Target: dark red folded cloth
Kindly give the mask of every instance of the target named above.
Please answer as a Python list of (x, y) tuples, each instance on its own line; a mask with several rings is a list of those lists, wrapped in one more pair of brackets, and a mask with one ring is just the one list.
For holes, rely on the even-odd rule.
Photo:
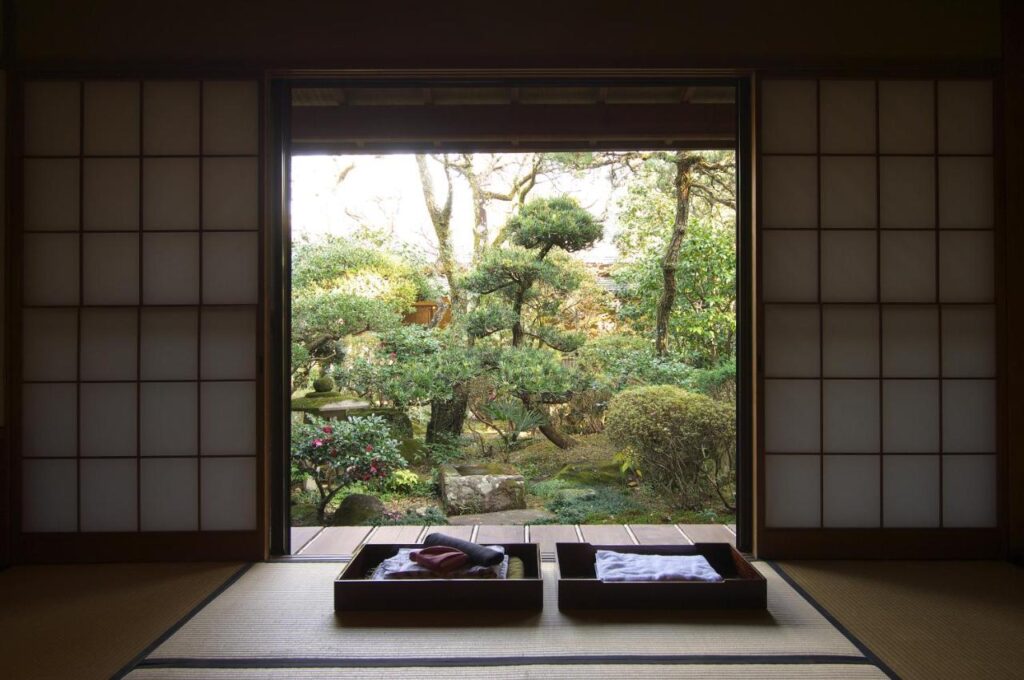
[(469, 556), (460, 550), (446, 546), (432, 546), (410, 553), (410, 559), (417, 564), (432, 571), (447, 572), (463, 566), (468, 562)]

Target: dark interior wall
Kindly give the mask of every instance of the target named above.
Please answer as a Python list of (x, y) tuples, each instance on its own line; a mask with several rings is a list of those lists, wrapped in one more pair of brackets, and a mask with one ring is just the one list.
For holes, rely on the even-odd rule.
[(513, 3), (449, 0), (440, 3), (402, 0), (383, 3), (342, 0), (182, 0), (166, 3), (131, 0), (10, 0), (15, 29), (13, 53), (20, 62), (63, 67), (71, 60), (100, 64), (139, 62), (166, 65), (256, 64), (289, 68), (656, 67), (741, 67), (774, 64), (846, 66), (852, 61), (879, 64), (892, 60), (915, 62), (999, 58), (999, 0), (862, 0), (846, 3), (811, 0), (738, 0), (731, 2), (698, 2), (691, 0), (639, 0), (603, 4), (594, 0), (523, 0)]

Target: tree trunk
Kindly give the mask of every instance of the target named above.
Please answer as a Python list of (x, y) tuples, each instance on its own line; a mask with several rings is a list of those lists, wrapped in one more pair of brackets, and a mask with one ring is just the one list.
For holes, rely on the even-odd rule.
[(578, 441), (560, 431), (551, 421), (550, 416), (550, 410), (548, 406), (542, 404), (538, 404), (528, 397), (520, 397), (527, 408), (540, 412), (547, 422), (537, 428), (552, 443), (560, 449), (568, 449), (577, 445)]
[(416, 155), (416, 161), (426, 206), (438, 240), (438, 261), (442, 272), (448, 283), (453, 313), (465, 312), (465, 298), (457, 284), (458, 266), (455, 258), (450, 229), (453, 197), (453, 189), (447, 163), (443, 166), (448, 179), (446, 196), (443, 204), (439, 204), (436, 191), (426, 163), (426, 155)]
[(672, 234), (661, 263), (663, 286), (656, 310), (655, 353), (663, 357), (667, 352), (668, 322), (674, 305), (677, 292), (676, 276), (679, 255), (686, 232), (689, 210), (693, 163), (686, 156), (684, 152), (679, 152), (676, 158), (676, 172), (674, 180), (676, 207)]
[(447, 400), (436, 399), (431, 401), (430, 417), (427, 428), (426, 443), (437, 443), (445, 437), (459, 437), (462, 433), (466, 416), (469, 395), (466, 386), (456, 386), (453, 397)]

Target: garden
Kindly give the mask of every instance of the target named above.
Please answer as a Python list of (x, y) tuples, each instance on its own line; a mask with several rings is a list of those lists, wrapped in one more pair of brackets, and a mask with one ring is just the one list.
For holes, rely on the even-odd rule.
[(334, 525), (484, 523), (729, 523), (735, 506), (736, 400), (735, 173), (733, 153), (720, 151), (625, 151), (617, 152), (298, 157), (293, 159), (291, 511), (292, 525)]

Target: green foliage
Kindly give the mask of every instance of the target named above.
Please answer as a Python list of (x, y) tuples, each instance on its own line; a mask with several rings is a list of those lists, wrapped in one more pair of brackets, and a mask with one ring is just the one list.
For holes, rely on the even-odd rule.
[(734, 463), (735, 431), (735, 413), (732, 407), (704, 396), (671, 386), (646, 386), (623, 391), (611, 400), (606, 417), (606, 433), (612, 442), (626, 450), (631, 460), (640, 471), (645, 482), (676, 496), (684, 507), (699, 508), (715, 492), (728, 507), (734, 490), (730, 488)]
[(312, 478), (316, 484), (318, 496), (318, 519), (323, 520), (326, 506), (343, 487), (355, 481), (368, 483), (386, 480), (395, 470), (407, 464), (399, 453), (399, 443), (390, 436), (390, 430), (385, 420), (377, 416), (355, 417), (342, 421), (329, 421), (316, 416), (308, 416), (305, 423), (292, 425), (291, 460), (293, 465)]
[(334, 380), (329, 376), (323, 376), (313, 381), (313, 390), (317, 393), (328, 393), (333, 391), (335, 386)]
[(433, 492), (431, 480), (424, 480), (416, 472), (406, 469), (398, 469), (384, 482), (383, 488), (387, 491), (404, 495), (428, 495)]
[(522, 443), (520, 436), (546, 423), (546, 418), (536, 411), (525, 406), (522, 402), (508, 399), (499, 399), (486, 404), (480, 409), (480, 414), (486, 419), (485, 423), (494, 429), (502, 443), (503, 454), (506, 459), (509, 453), (521, 447)]
[(585, 387), (587, 378), (578, 371), (565, 365), (558, 354), (552, 350), (540, 347), (522, 347), (518, 348), (507, 348), (498, 353), (497, 377), (500, 393), (519, 398), (526, 396), (547, 403), (559, 403), (567, 401), (572, 391)]
[(439, 467), (457, 460), (464, 457), (465, 453), (463, 447), (466, 443), (461, 437), (456, 437), (446, 433), (439, 433), (433, 442), (424, 443), (423, 450), (425, 454), (426, 460), (436, 467)]
[(566, 494), (557, 494), (545, 507), (556, 515), (555, 524), (585, 524), (624, 521), (632, 514), (642, 511), (642, 507), (635, 500), (618, 488), (606, 486), (597, 486), (590, 489), (591, 493), (574, 495)]
[(603, 233), (603, 226), (573, 198), (564, 196), (555, 198), (535, 200), (525, 205), (521, 211), (510, 219), (507, 226), (513, 242), (518, 245), (531, 250), (543, 250), (557, 247), (567, 252), (573, 252), (587, 248), (600, 239)]
[(299, 241), (294, 245), (292, 255), (292, 380), (305, 380), (317, 365), (327, 368), (345, 355), (345, 337), (370, 331), (380, 331), (397, 328), (414, 301), (435, 295), (422, 265), (405, 256), (389, 252), (378, 246), (357, 239), (330, 236), (318, 241)]

